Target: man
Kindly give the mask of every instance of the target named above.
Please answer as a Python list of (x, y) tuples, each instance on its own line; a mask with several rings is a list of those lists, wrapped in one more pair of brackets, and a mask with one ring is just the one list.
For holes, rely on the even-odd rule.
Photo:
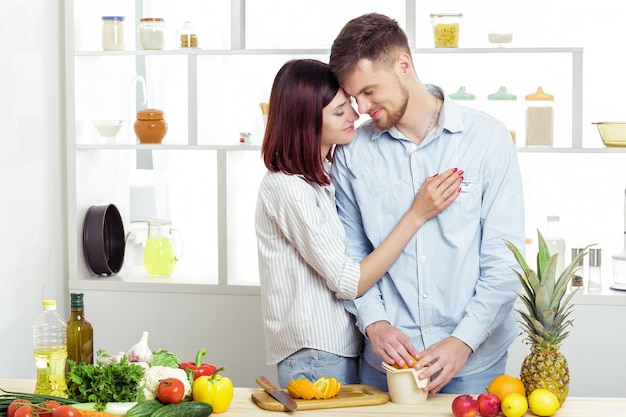
[(513, 307), (520, 284), (514, 272), (515, 260), (503, 241), (508, 240), (524, 248), (523, 192), (516, 151), (508, 130), (502, 123), (487, 114), (455, 104), (438, 86), (423, 85), (415, 71), (406, 35), (394, 19), (373, 12), (354, 19), (346, 24), (334, 42), (331, 50), (330, 65), (345, 91), (356, 100), (359, 112), (370, 116), (371, 120), (361, 126), (353, 142), (336, 149), (332, 171), (338, 209), (347, 232), (350, 255), (360, 260), (380, 243), (409, 205), (426, 177), (456, 166), (465, 176), (457, 200), (438, 216), (426, 222), (380, 282), (360, 298), (345, 305), (356, 317), (358, 326), (366, 337), (361, 370), (361, 382), (387, 391), (386, 380), (381, 361), (427, 369), (421, 375), (429, 378), (428, 391), (452, 393), (481, 393), (494, 377), (505, 372), (508, 347), (520, 333)]

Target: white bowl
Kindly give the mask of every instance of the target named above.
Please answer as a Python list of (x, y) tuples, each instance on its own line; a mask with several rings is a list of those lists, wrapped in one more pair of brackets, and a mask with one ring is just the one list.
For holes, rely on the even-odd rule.
[(98, 132), (101, 137), (115, 137), (118, 133), (122, 125), (123, 120), (92, 120), (92, 123)]
[(428, 383), (428, 379), (421, 380), (417, 377), (424, 369), (418, 370), (413, 368), (403, 369), (396, 369), (383, 361), (383, 366), (386, 370), (388, 389), (391, 401), (398, 404), (418, 404), (427, 401), (428, 393), (426, 387)]

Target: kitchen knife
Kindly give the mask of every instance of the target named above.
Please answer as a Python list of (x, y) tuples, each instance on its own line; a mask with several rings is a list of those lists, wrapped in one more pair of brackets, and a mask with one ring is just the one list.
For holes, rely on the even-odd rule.
[(266, 377), (262, 376), (257, 376), (256, 379), (257, 384), (261, 387), (270, 395), (284, 406), (290, 411), (297, 411), (297, 404), (293, 398), (289, 394), (282, 390), (274, 386)]

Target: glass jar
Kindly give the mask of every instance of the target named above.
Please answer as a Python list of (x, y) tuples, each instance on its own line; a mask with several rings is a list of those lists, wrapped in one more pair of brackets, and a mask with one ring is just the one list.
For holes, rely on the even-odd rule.
[(164, 18), (141, 18), (139, 27), (138, 28), (138, 39), (143, 50), (161, 50), (164, 48), (165, 32)]
[(154, 109), (145, 109), (137, 111), (137, 119), (134, 124), (134, 130), (140, 143), (145, 144), (149, 143), (153, 144), (157, 143), (161, 143), (167, 131), (168, 126), (166, 121), (164, 119), (164, 113), (162, 110)]
[(178, 29), (177, 35), (178, 43), (179, 47), (184, 48), (198, 48), (198, 37), (196, 32), (189, 21), (186, 21), (182, 27)]
[(102, 44), (103, 50), (108, 51), (124, 50), (124, 24), (125, 16), (102, 16)]
[(526, 112), (526, 146), (553, 146), (553, 119), (554, 115), (553, 110), (553, 104), (554, 96), (545, 93), (540, 85), (534, 94), (526, 95), (525, 98), (529, 103)]
[(461, 24), (463, 15), (460, 13), (434, 13), (429, 15), (433, 26), (434, 44), (435, 48), (457, 48), (459, 43), (460, 25)]

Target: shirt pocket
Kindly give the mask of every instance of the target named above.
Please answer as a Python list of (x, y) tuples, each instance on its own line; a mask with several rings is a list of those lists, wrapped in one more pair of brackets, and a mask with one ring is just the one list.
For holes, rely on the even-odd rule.
[(479, 224), (481, 215), (481, 186), (478, 177), (465, 176), (460, 186), (460, 194), (451, 205), (437, 216), (441, 228), (444, 232), (444, 236), (456, 236), (469, 226)]

